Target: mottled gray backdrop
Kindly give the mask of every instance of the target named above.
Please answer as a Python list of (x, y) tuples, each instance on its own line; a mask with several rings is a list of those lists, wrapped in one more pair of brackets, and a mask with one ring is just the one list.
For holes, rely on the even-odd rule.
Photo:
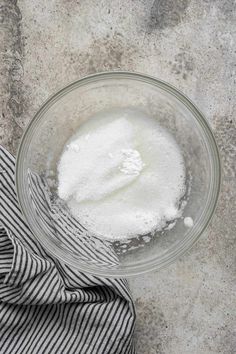
[(15, 153), (25, 127), (44, 100), (50, 95), (69, 82), (94, 72), (117, 69), (132, 70), (154, 75), (175, 85), (191, 98), (206, 115), (215, 133), (222, 157), (223, 173), (222, 192), (217, 211), (207, 234), (201, 238), (191, 251), (167, 269), (129, 281), (136, 300), (138, 315), (136, 335), (139, 354), (200, 354), (217, 353), (232, 354), (236, 352), (236, 199), (236, 119), (235, 115), (236, 45), (236, 3), (232, 0), (120, 0), (113, 1), (97, 0), (0, 0), (0, 142), (11, 151)]

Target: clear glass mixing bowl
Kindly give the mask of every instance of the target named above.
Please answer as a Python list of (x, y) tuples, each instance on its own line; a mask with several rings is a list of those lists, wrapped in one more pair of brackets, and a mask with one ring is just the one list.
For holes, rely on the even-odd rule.
[[(219, 194), (220, 184), (220, 161), (218, 151), (214, 137), (205, 118), (190, 100), (171, 85), (157, 79), (140, 74), (125, 72), (107, 72), (90, 76), (77, 81), (64, 88), (50, 98), (40, 109), (30, 123), (22, 139), (18, 153), (16, 171), (16, 184), (19, 201), (23, 212), (33, 233), (38, 240), (49, 252), (62, 261), (84, 272), (106, 277), (125, 277), (139, 274), (166, 266), (189, 249), (205, 230), (213, 214)], [(31, 200), (27, 180), (27, 173), (28, 169), (41, 175), (51, 171), (56, 174), (58, 160), (66, 143), (83, 122), (99, 112), (112, 109), (129, 107), (140, 110), (155, 118), (159, 123), (173, 134), (181, 149), (185, 160), (188, 182), (191, 180), (191, 189), (188, 202), (184, 210), (184, 216), (190, 216), (194, 222), (193, 227), (187, 228), (184, 224), (183, 219), (179, 219), (174, 228), (156, 233), (147, 244), (140, 239), (135, 239), (132, 245), (124, 253), (116, 250), (122, 250), (122, 241), (111, 245), (117, 254), (117, 262), (113, 267), (109, 267), (96, 261), (96, 256), (92, 262), (85, 259), (75, 250), (69, 248), (52, 232), (46, 227), (45, 222), (36, 212)]]

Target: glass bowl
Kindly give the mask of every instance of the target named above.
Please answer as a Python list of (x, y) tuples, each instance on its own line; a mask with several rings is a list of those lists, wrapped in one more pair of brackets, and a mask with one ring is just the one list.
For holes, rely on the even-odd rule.
[[(214, 212), (220, 189), (220, 162), (218, 150), (214, 137), (206, 120), (202, 114), (188, 98), (172, 86), (155, 78), (140, 74), (127, 72), (106, 72), (89, 76), (70, 84), (48, 99), (39, 110), (30, 123), (22, 139), (17, 156), (16, 175), (16, 182), (18, 198), (23, 212), (34, 235), (47, 251), (63, 262), (81, 271), (104, 277), (125, 277), (141, 274), (155, 269), (159, 269), (169, 264), (189, 249), (205, 230)], [(47, 227), (44, 220), (36, 211), (31, 199), (27, 177), (28, 170), (43, 176), (56, 175), (58, 161), (66, 143), (83, 122), (100, 112), (120, 108), (128, 108), (140, 110), (153, 117), (173, 134), (182, 151), (185, 161), (187, 177), (187, 183), (191, 186), (187, 204), (184, 210), (183, 217), (191, 217), (193, 221), (193, 227), (186, 227), (183, 218), (178, 220), (175, 227), (158, 232), (152, 236), (148, 242), (144, 242), (142, 238), (135, 238), (128, 247), (122, 241), (110, 243), (110, 247), (117, 260), (112, 266), (105, 262), (101, 263), (96, 257), (96, 249), (91, 260), (84, 256), (76, 249), (70, 247), (55, 233)]]

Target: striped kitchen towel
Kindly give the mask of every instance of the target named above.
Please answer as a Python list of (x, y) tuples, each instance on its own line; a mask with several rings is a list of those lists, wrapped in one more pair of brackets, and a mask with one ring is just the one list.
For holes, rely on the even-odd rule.
[(74, 353), (99, 354), (114, 353), (131, 354), (135, 353), (133, 337), (135, 318), (135, 310), (126, 280), (100, 278), (82, 273), (60, 262), (49, 254), (36, 240), (28, 227), (19, 207), (16, 195), (14, 178), (15, 170), (15, 159), (4, 148), (0, 147), (0, 353), (19, 354), (70, 354)]

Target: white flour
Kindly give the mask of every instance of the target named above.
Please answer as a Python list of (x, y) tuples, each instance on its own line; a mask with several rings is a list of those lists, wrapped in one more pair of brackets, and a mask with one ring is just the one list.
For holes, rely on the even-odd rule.
[(123, 159), (122, 164), (119, 168), (119, 170), (125, 174), (130, 175), (139, 175), (145, 165), (142, 160), (140, 155), (138, 151), (133, 149), (123, 149), (121, 151), (123, 155)]
[(185, 168), (183, 159), (178, 146), (173, 137), (153, 119), (141, 113), (131, 110), (124, 110), (119, 112), (108, 113), (90, 120), (82, 125), (77, 134), (73, 136), (64, 149), (58, 167), (58, 191), (59, 197), (66, 201), (71, 211), (88, 230), (101, 237), (112, 239), (127, 238), (146, 234), (153, 231), (162, 229), (167, 222), (182, 216), (179, 207), (179, 202), (185, 191)]

